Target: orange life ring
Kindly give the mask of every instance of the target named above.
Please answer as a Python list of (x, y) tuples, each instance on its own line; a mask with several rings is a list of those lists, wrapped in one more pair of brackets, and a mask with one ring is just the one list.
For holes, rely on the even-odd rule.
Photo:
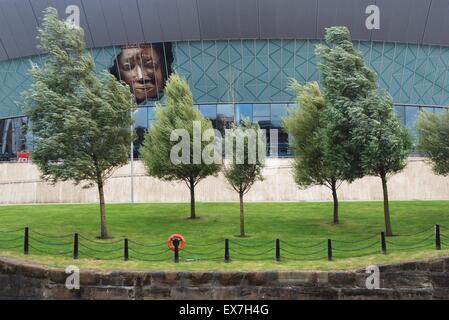
[(172, 251), (174, 252), (175, 250), (175, 248), (173, 244), (173, 240), (177, 239), (178, 241), (179, 239), (180, 243), (178, 249), (180, 252), (184, 247), (186, 242), (184, 237), (180, 234), (172, 234), (168, 239), (168, 248)]

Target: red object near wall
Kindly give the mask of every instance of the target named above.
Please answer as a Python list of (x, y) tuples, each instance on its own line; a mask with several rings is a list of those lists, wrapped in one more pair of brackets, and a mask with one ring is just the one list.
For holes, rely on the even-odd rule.
[(17, 155), (17, 161), (20, 162), (28, 162), (30, 157), (30, 154), (27, 152), (18, 152)]

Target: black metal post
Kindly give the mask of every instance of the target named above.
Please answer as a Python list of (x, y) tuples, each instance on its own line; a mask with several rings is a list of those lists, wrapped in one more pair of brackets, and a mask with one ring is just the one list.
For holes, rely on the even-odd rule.
[(178, 239), (173, 239), (174, 251), (174, 261), (175, 263), (179, 263), (179, 248), (180, 240)]
[(387, 248), (386, 243), (385, 232), (382, 231), (381, 234), (381, 249), (383, 254), (386, 255), (387, 253)]
[(225, 262), (229, 262), (230, 258), (229, 253), (229, 240), (227, 239), (225, 239), (225, 249), (224, 260)]
[(280, 252), (280, 239), (276, 239), (276, 261), (278, 261), (278, 263), (281, 259)]
[(333, 257), (332, 252), (332, 240), (330, 239), (328, 239), (328, 261), (332, 261)]
[(24, 255), (28, 255), (29, 251), (29, 228), (27, 227), (25, 227), (24, 236)]
[(128, 242), (128, 238), (125, 238), (124, 241), (124, 261), (128, 261), (129, 259), (129, 251)]
[(73, 255), (73, 259), (78, 259), (78, 250), (79, 252), (78, 247), (79, 249), (78, 244), (78, 233), (75, 233), (74, 236), (74, 242)]
[(438, 224), (436, 224), (435, 229), (435, 240), (436, 250), (441, 250), (441, 242), (440, 229), (440, 225)]

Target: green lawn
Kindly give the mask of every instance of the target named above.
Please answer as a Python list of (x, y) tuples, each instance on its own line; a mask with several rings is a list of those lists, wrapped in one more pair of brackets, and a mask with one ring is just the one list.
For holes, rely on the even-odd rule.
[[(250, 203), (246, 205), (246, 229), (249, 236), (243, 239), (238, 237), (239, 227), (239, 211), (237, 203), (197, 203), (198, 220), (186, 219), (189, 215), (189, 204), (112, 204), (107, 206), (108, 227), (113, 239), (106, 241), (95, 239), (99, 232), (99, 210), (97, 205), (58, 205), (0, 206), (0, 256), (23, 258), (22, 230), (27, 224), (30, 229), (30, 253), (26, 260), (41, 262), (52, 266), (63, 267), (73, 264), (86, 268), (111, 269), (166, 270), (302, 270), (306, 269), (325, 270), (339, 270), (361, 268), (371, 264), (380, 264), (449, 255), (449, 201), (406, 201), (391, 203), (393, 232), (397, 235), (388, 239), (388, 255), (380, 254), (379, 233), (384, 227), (382, 202), (341, 202), (340, 225), (332, 225), (332, 203)], [(167, 238), (174, 233), (182, 233), (188, 242), (181, 254), (181, 263), (173, 264), (173, 254), (167, 250)], [(71, 257), (73, 232), (80, 233), (80, 259), (74, 262)], [(435, 251), (433, 225), (441, 224), (443, 250)], [(123, 261), (123, 240), (126, 235), (130, 240), (130, 261)], [(230, 239), (230, 253), (232, 262), (223, 263), (225, 237)], [(327, 261), (327, 238), (333, 239), (334, 261)], [(276, 237), (281, 239), (281, 262), (274, 261)], [(101, 257), (108, 260), (99, 260), (92, 257)]]

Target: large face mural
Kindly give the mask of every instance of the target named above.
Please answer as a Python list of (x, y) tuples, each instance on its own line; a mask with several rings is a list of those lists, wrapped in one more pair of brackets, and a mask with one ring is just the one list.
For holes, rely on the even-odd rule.
[(131, 90), (135, 97), (137, 104), (143, 104), (149, 100), (158, 100), (162, 97), (165, 84), (172, 71), (173, 55), (171, 43), (154, 43), (152, 44), (140, 44), (123, 46), (120, 52), (114, 60), (112, 67), (108, 70), (118, 79), (129, 85)]

